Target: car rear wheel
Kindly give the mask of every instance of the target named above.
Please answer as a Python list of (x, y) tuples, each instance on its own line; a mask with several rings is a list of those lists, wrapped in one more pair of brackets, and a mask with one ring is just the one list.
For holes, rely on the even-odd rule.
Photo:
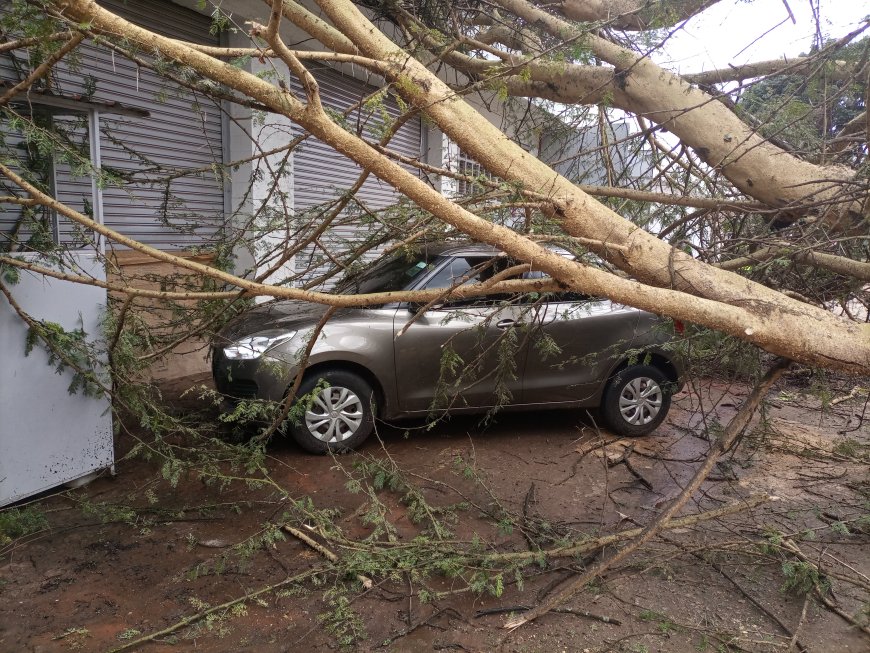
[(374, 423), (373, 402), (375, 396), (370, 385), (358, 375), (342, 370), (330, 370), (310, 375), (305, 378), (299, 388), (298, 401), (305, 410), (297, 411), (294, 419), (289, 420), (288, 429), (291, 435), (302, 448), (313, 453), (342, 453), (353, 449), (360, 445), (372, 432)]
[(671, 384), (666, 377), (658, 368), (647, 365), (634, 365), (626, 368), (617, 373), (610, 381), (604, 393), (601, 406), (601, 413), (607, 427), (616, 434), (630, 436), (646, 435), (659, 426), (666, 416), (671, 402)]

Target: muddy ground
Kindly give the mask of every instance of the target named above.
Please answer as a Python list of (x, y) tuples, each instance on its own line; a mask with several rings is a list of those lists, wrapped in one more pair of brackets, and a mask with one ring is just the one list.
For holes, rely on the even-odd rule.
[[(450, 576), (419, 577), (412, 562), (401, 572), (359, 569), (374, 582), (369, 590), (353, 577), (335, 578), (327, 558), (299, 539), (267, 525), (291, 523), (347, 561), (359, 551), (321, 536), (275, 487), (250, 487), (242, 482), (207, 484), (193, 473), (183, 472), (175, 487), (159, 476), (160, 461), (121, 460), (115, 478), (103, 477), (85, 487), (43, 498), (29, 507), (46, 520), (39, 531), (0, 547), (0, 651), (110, 651), (125, 646), (148, 652), (185, 651), (544, 651), (808, 651), (824, 653), (870, 651), (866, 628), (870, 614), (870, 492), (866, 395), (860, 393), (825, 410), (792, 383), (776, 387), (764, 415), (684, 510), (689, 515), (766, 493), (776, 498), (724, 518), (668, 531), (555, 611), (511, 632), (503, 627), (509, 612), (485, 612), (533, 605), (615, 548), (508, 571), (498, 583), (495, 569), (479, 592), (467, 590), (475, 568), (453, 569)], [(335, 509), (325, 517), (347, 537), (362, 541), (377, 527), (392, 529), (379, 536), (415, 551), (415, 538), (429, 526), (425, 515), (418, 523), (406, 489), (381, 488), (373, 466), (394, 460), (406, 480), (452, 530), (440, 536), (458, 549), (473, 540), (482, 551), (495, 553), (548, 547), (648, 524), (690, 478), (720, 425), (729, 421), (747, 392), (744, 387), (709, 381), (678, 396), (668, 421), (653, 437), (618, 442), (575, 413), (504, 414), (484, 429), (476, 419), (461, 418), (425, 431), (420, 422), (386, 427), (358, 453), (335, 458), (307, 456), (289, 442), (273, 443), (266, 463), (274, 481), (294, 499), (311, 498), (311, 509)], [(185, 619), (259, 591), (257, 595), (183, 625)], [(362, 491), (347, 489), (354, 477)]]

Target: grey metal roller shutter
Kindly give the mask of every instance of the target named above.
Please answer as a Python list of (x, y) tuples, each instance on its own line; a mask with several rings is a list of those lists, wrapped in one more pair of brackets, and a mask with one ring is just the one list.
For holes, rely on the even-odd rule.
[[(34, 230), (28, 227), (30, 221), (25, 219), (23, 207), (11, 204), (0, 204), (0, 252), (9, 251), (17, 251), (37, 246), (30, 241), (34, 236)], [(3, 141), (3, 148), (14, 154), (3, 162), (19, 175), (24, 172), (28, 155), (25, 140), (21, 132), (12, 129), (7, 120), (0, 119), (0, 131)], [(50, 235), (52, 231), (53, 217), (48, 210), (37, 207), (29, 210), (32, 216), (32, 220), (45, 223)], [(4, 176), (0, 174), (0, 195), (17, 196), (21, 197), (25, 194)]]
[[(88, 43), (79, 48), (79, 62), (59, 67), (56, 79), (63, 94), (84, 94), (89, 85), (94, 85), (93, 100), (115, 102), (147, 110), (151, 115), (147, 118), (104, 116), (101, 120), (101, 154), (103, 168), (117, 174), (123, 181), (103, 188), (104, 223), (127, 236), (162, 249), (175, 249), (207, 245), (215, 239), (224, 223), (222, 117), (219, 103), (183, 88), (107, 48)], [(132, 2), (101, 0), (102, 5), (136, 23), (166, 36), (213, 45), (218, 45), (218, 37), (209, 34), (210, 18), (163, 0), (139, 0)], [(57, 198), (83, 211), (91, 199), (91, 180), (62, 163), (57, 166)], [(171, 181), (130, 181), (125, 175), (153, 169), (153, 177), (163, 177), (183, 169), (202, 169), (199, 173), (181, 176)], [(71, 240), (73, 227), (67, 220), (60, 219), (61, 241)]]
[[(357, 164), (317, 139), (310, 138), (294, 152), (293, 170), (294, 208), (298, 217), (329, 200), (338, 197), (355, 183), (362, 170)], [(375, 87), (329, 68), (315, 67), (312, 71), (319, 84), (322, 104), (327, 108), (339, 112), (343, 112), (376, 91)], [(370, 228), (358, 221), (331, 229), (321, 240), (324, 246), (334, 251), (349, 250), (369, 236)], [(395, 204), (401, 197), (393, 187), (371, 175), (356, 196), (367, 209), (376, 210)], [(404, 124), (390, 142), (389, 148), (407, 157), (420, 158), (422, 124), (419, 118), (413, 118)], [(346, 126), (368, 138), (376, 138), (373, 134), (380, 121), (374, 116), (368, 116), (366, 111), (355, 111), (346, 118)], [(310, 248), (297, 260), (297, 269), (303, 269), (314, 263), (327, 260), (324, 253), (317, 248)], [(387, 95), (385, 109), (393, 119), (402, 113), (395, 99)], [(291, 87), (304, 98), (304, 92), (295, 79)], [(358, 207), (348, 208), (347, 213), (353, 217)], [(365, 257), (370, 259), (376, 256), (376, 251)]]

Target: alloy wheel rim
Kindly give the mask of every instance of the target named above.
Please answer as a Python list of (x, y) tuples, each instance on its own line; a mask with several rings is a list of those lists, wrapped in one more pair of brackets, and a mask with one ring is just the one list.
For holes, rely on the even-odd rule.
[(645, 425), (654, 420), (661, 410), (663, 399), (662, 389), (654, 379), (647, 377), (639, 377), (628, 382), (624, 387), (619, 398), (619, 410), (624, 420), (631, 425)]
[(363, 418), (363, 407), (361, 399), (352, 391), (347, 388), (333, 386), (322, 390), (314, 397), (311, 405), (305, 414), (306, 425), (310, 433), (319, 440), (328, 443), (342, 442), (353, 436), (362, 424)]

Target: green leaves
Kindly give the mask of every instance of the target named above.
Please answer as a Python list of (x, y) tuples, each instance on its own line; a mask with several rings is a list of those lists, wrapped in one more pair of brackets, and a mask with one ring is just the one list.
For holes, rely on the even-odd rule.
[(61, 374), (67, 371), (72, 372), (72, 378), (68, 387), (69, 394), (75, 394), (81, 392), (86, 396), (94, 397), (101, 396), (108, 381), (103, 378), (107, 373), (102, 364), (95, 343), (88, 341), (86, 332), (81, 328), (67, 331), (60, 324), (46, 321), (33, 321), (29, 326), (25, 344), (25, 354), (29, 355), (37, 344), (42, 343), (48, 356), (48, 364), (54, 366), (56, 373)]
[(801, 561), (784, 561), (781, 566), (781, 570), (785, 580), (782, 586), (782, 591), (793, 594), (802, 595), (817, 588), (824, 594), (830, 589), (830, 583), (828, 579), (819, 572), (818, 568), (809, 563)]
[(16, 539), (45, 529), (49, 526), (45, 515), (37, 506), (33, 505), (22, 508), (11, 508), (0, 511), (0, 546), (4, 546)]

